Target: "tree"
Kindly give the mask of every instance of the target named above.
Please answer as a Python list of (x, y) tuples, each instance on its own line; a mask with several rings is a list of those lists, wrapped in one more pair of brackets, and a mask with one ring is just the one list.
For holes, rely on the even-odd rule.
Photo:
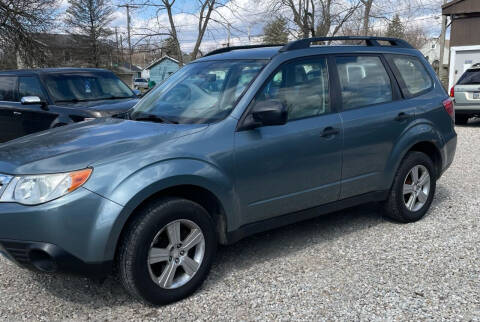
[(66, 32), (79, 36), (88, 37), (92, 53), (92, 62), (95, 67), (99, 67), (101, 62), (101, 42), (113, 32), (107, 27), (113, 19), (112, 17), (113, 9), (111, 5), (103, 0), (69, 0), (69, 6), (66, 12), (65, 23), (68, 28)]
[(370, 15), (373, 3), (374, 0), (361, 0), (362, 3), (364, 7), (363, 22), (363, 35), (367, 36), (369, 33), (369, 29)]
[[(201, 44), (209, 23), (211, 19), (212, 13), (220, 7), (224, 6), (227, 0), (198, 0), (199, 7), (198, 18), (198, 24), (197, 28), (198, 32), (194, 48), (191, 54), (191, 58), (192, 60), (196, 59), (200, 49)], [(163, 4), (164, 8), (167, 12), (170, 26), (170, 32), (171, 38), (175, 41), (177, 50), (177, 56), (179, 61), (182, 66), (183, 64), (183, 56), (181, 51), (180, 44), (177, 34), (177, 27), (174, 20), (173, 16), (173, 12), (172, 8), (176, 0), (161, 0)]]
[(288, 32), (287, 23), (288, 23), (286, 19), (282, 17), (277, 17), (266, 24), (263, 30), (264, 34), (263, 41), (266, 44), (283, 44), (288, 42)]
[(162, 44), (162, 53), (163, 55), (167, 55), (180, 61), (177, 50), (177, 42), (171, 37), (169, 37), (163, 41)]
[(404, 27), (398, 14), (397, 13), (388, 25), (386, 35), (388, 37), (400, 38), (404, 39), (405, 37), (405, 27)]
[[(0, 50), (3, 54), (12, 53), (20, 58), (27, 67), (42, 66), (45, 61), (45, 54), (35, 40), (35, 33), (45, 32), (51, 28), (54, 22), (55, 16), (55, 11), (57, 8), (57, 0), (0, 0)], [(13, 59), (14, 63), (4, 67), (13, 68), (17, 68), (17, 59)]]
[(360, 0), (270, 0), (271, 12), (283, 12), (285, 11), (290, 13), (291, 21), (298, 27), (297, 34), (297, 38), (305, 38), (319, 36), (336, 35), (341, 28), (352, 16), (360, 6)]

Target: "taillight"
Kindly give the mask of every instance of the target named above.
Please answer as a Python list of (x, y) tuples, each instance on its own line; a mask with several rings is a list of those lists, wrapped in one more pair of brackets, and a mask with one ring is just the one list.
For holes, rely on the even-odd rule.
[(454, 87), (455, 86), (451, 87), (450, 93), (450, 97), (452, 97), (452, 99), (455, 95), (455, 91)]
[(445, 109), (452, 119), (454, 120), (455, 116), (454, 105), (453, 101), (450, 97), (442, 102)]

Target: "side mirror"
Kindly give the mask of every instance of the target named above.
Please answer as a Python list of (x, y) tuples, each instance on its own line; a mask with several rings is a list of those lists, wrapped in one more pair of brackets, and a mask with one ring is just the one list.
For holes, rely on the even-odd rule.
[(42, 109), (48, 109), (47, 106), (46, 102), (41, 99), (40, 97), (36, 96), (25, 96), (21, 98), (21, 104), (24, 105), (41, 105)]
[(138, 97), (141, 97), (142, 95), (141, 96), (141, 91), (137, 89), (135, 89), (133, 90), (134, 94)]
[(282, 102), (275, 100), (269, 100), (267, 101), (262, 101), (256, 102), (251, 113), (245, 120), (241, 130), (247, 130), (263, 126), (283, 125), (287, 123), (288, 116), (288, 112), (286, 106)]

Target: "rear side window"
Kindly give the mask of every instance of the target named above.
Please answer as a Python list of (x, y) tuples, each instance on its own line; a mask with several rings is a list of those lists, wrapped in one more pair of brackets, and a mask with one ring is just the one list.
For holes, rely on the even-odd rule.
[(425, 67), (418, 58), (411, 56), (393, 56), (392, 60), (396, 68), (397, 68), (404, 83), (405, 89), (408, 93), (403, 93), (410, 97), (421, 94), (427, 91), (432, 88), (433, 82)]
[(26, 96), (36, 96), (42, 99), (44, 99), (43, 90), (42, 92), (42, 87), (37, 77), (31, 76), (27, 77), (20, 77), (18, 86), (19, 88), (19, 99)]
[(0, 101), (15, 101), (15, 93), (16, 77), (6, 76), (0, 76)]
[(463, 85), (476, 85), (480, 84), (480, 69), (469, 69), (462, 75), (458, 82), (458, 84)]
[(277, 100), (282, 102), (288, 107), (288, 121), (327, 114), (331, 112), (329, 97), (328, 72), (326, 58), (321, 58), (311, 59), (291, 62), (284, 65), (272, 76), (266, 85), (257, 96), (256, 101)]
[(376, 56), (346, 56), (344, 57), (336, 57), (336, 63), (340, 80), (343, 109), (347, 110), (365, 106), (389, 102), (393, 100), (393, 93), (390, 78), (380, 58)]

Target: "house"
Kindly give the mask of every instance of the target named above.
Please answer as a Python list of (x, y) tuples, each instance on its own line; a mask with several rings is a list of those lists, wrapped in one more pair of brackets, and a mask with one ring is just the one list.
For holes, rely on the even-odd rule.
[[(440, 38), (431, 38), (419, 49), (421, 53), (425, 56), (426, 60), (431, 64), (437, 74), (439, 74), (440, 62)], [(442, 66), (447, 69), (448, 69), (449, 46), (449, 42), (450, 41), (446, 40), (444, 51), (443, 62)]]
[(141, 74), (142, 78), (148, 79), (158, 84), (162, 82), (166, 79), (172, 74), (176, 72), (181, 67), (178, 60), (168, 56), (164, 56), (145, 67)]
[(450, 43), (449, 77), (448, 88), (454, 86), (463, 73), (475, 63), (480, 63), (480, 32), (477, 31), (480, 29), (480, 0), (454, 0), (442, 6), (442, 15), (450, 17), (451, 22)]
[(129, 86), (133, 89), (133, 82), (134, 78), (138, 78), (141, 77), (142, 69), (137, 66), (133, 65), (131, 65), (128, 63), (118, 63), (120, 64), (113, 66), (112, 70), (117, 76)]

